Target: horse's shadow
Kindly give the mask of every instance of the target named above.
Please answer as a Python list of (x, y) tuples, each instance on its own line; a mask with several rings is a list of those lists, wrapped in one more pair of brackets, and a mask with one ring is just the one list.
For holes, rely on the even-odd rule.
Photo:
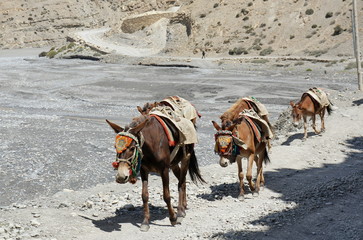
[[(89, 220), (94, 224), (94, 226), (105, 232), (121, 231), (122, 223), (130, 223), (136, 227), (140, 228), (143, 217), (143, 207), (135, 207), (132, 211), (128, 211), (124, 209), (120, 208), (115, 210), (115, 216), (107, 217), (103, 219), (92, 219), (91, 217), (79, 215), (84, 219)], [(152, 222), (156, 220), (160, 220), (164, 219), (168, 217), (168, 212), (166, 208), (157, 206), (152, 206), (151, 204), (150, 209), (150, 215), (152, 216), (152, 220), (149, 225), (157, 225), (161, 226), (161, 224), (156, 224)], [(170, 226), (168, 225), (164, 225), (165, 227)]]
[[(304, 134), (302, 133), (299, 133), (292, 135), (287, 138), (286, 141), (285, 141), (280, 145), (288, 146), (295, 140), (300, 139), (302, 142), (302, 140), (304, 136)], [(313, 132), (308, 132), (308, 137), (310, 137), (315, 136), (320, 134), (316, 134)]]
[(363, 104), (363, 99), (361, 99), (353, 101), (353, 105), (355, 106), (359, 106)]
[[(203, 194), (198, 194), (197, 197), (210, 201), (214, 201), (224, 199), (222, 198), (227, 197), (229, 196), (233, 198), (238, 198), (239, 194), (239, 184), (240, 183), (237, 182), (233, 183), (225, 183), (217, 185), (210, 186), (211, 190), (211, 193)], [(245, 191), (245, 194), (251, 193), (247, 184), (245, 183), (244, 187)]]

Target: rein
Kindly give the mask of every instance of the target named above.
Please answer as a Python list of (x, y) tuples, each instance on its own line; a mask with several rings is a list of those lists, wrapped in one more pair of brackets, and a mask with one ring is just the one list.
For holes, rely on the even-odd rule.
[(141, 135), (141, 146), (136, 136), (128, 132), (119, 132), (116, 137), (116, 145), (119, 138), (121, 138), (126, 139), (126, 143), (122, 142), (120, 142), (125, 144), (121, 146), (122, 149), (117, 153), (121, 153), (126, 150), (129, 145), (130, 145), (132, 141), (136, 141), (135, 150), (132, 156), (126, 159), (124, 159), (116, 157), (116, 161), (112, 163), (112, 165), (116, 170), (118, 167), (120, 162), (124, 162), (130, 165), (131, 169), (130, 174), (135, 177), (137, 176), (140, 170), (141, 166), (141, 160), (143, 157), (142, 149), (141, 148), (143, 144), (142, 137)]

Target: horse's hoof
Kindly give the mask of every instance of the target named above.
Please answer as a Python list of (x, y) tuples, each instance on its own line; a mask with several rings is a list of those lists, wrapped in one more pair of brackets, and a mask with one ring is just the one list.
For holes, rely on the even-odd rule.
[(177, 224), (181, 224), (184, 218), (183, 216), (178, 216), (176, 222)]
[(238, 198), (239, 201), (244, 201), (245, 199), (244, 195), (239, 195)]
[(253, 192), (253, 197), (258, 197), (259, 196), (259, 192)]
[(302, 140), (302, 142), (305, 142), (307, 139), (305, 136)]
[(151, 227), (147, 224), (142, 224), (140, 228), (140, 231), (145, 232), (147, 232), (149, 229)]
[(171, 225), (174, 226), (177, 224), (177, 218), (173, 219), (170, 219)]

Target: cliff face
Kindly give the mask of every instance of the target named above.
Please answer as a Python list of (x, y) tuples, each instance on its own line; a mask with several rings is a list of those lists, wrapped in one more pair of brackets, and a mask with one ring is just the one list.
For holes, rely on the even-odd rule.
[[(330, 1), (320, 0), (298, 0), (290, 1), (256, 0), (243, 1), (237, 0), (181, 0), (177, 1), (165, 0), (148, 1), (144, 0), (128, 0), (124, 1), (112, 0), (6, 0), (0, 2), (0, 48), (15, 48), (49, 46), (64, 44), (69, 33), (84, 30), (102, 27), (110, 27), (113, 33), (121, 32), (123, 18), (152, 11), (163, 11), (179, 5), (178, 16), (170, 19), (167, 35), (167, 41), (165, 52), (176, 55), (188, 55), (205, 50), (209, 56), (214, 55), (279, 55), (286, 56), (290, 55), (317, 56), (352, 56), (351, 12), (352, 6), (351, 1), (343, 0)], [(359, 11), (362, 11), (363, 1), (358, 0)], [(142, 31), (144, 27), (141, 22), (136, 30)], [(144, 18), (146, 27), (152, 24), (147, 22), (148, 18)], [(363, 27), (363, 20), (361, 16), (359, 25)]]

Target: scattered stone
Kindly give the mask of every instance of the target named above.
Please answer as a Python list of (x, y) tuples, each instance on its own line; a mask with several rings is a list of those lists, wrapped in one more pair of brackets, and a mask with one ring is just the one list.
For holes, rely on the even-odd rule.
[(32, 220), (31, 220), (30, 224), (33, 226), (37, 227), (41, 225), (40, 222), (34, 219)]

